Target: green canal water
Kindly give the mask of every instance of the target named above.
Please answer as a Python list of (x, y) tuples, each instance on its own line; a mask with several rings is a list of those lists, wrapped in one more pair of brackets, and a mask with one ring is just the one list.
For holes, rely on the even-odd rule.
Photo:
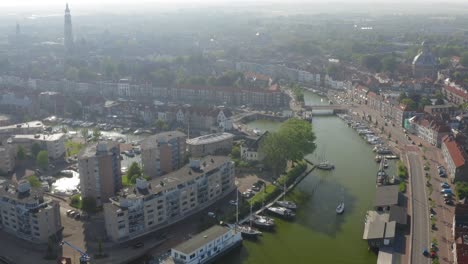
[[(362, 240), (365, 213), (372, 207), (375, 191), (375, 180), (378, 167), (374, 160), (375, 154), (372, 150), (372, 146), (367, 144), (356, 132), (336, 116), (318, 116), (313, 119), (313, 129), (316, 135), (317, 150), (307, 157), (313, 161), (328, 160), (335, 164), (336, 169), (330, 172), (317, 170), (308, 175), (288, 197), (297, 202), (299, 207), (296, 219), (290, 222), (277, 219), (276, 231), (271, 233), (264, 232), (262, 237), (256, 242), (244, 241), (242, 248), (222, 259), (219, 263), (236, 264), (332, 263), (359, 264), (376, 263), (377, 255), (368, 251), (366, 242)], [(262, 120), (258, 120), (248, 124), (252, 128), (274, 131), (281, 124)], [(307, 104), (327, 103), (321, 102), (321, 98), (307, 92), (305, 96)], [(345, 203), (345, 211), (343, 215), (337, 215), (334, 208), (344, 199)], [(394, 174), (394, 164), (391, 164), (390, 173)]]

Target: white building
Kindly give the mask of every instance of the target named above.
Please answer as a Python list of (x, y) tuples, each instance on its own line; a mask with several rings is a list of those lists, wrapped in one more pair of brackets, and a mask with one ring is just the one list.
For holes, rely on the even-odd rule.
[(114, 241), (123, 241), (142, 236), (173, 224), (190, 216), (206, 208), (235, 190), (235, 173), (234, 164), (227, 156), (208, 156), (200, 160), (193, 160), (187, 165), (178, 170), (159, 178), (148, 181), (141, 179), (137, 180), (136, 186), (129, 189), (124, 189), (120, 195), (110, 198), (110, 203), (104, 204), (104, 213), (107, 235)]
[(65, 155), (65, 143), (66, 135), (63, 133), (57, 133), (55, 134), (45, 134), (23, 135), (13, 135), (8, 141), (8, 143), (17, 146), (22, 146), (30, 150), (32, 146), (36, 143), (44, 150), (47, 150), (50, 159), (57, 159)]
[(249, 161), (259, 161), (263, 160), (264, 156), (259, 151), (259, 147), (260, 149), (261, 142), (268, 134), (268, 132), (266, 132), (258, 138), (254, 140), (250, 140), (241, 145), (240, 149), (241, 155), (242, 160)]
[(241, 233), (233, 229), (227, 227), (216, 225), (194, 236), (188, 240), (171, 249), (171, 257), (175, 263), (188, 264), (196, 264), (213, 262), (214, 260), (228, 251), (240, 245), (242, 241)]
[(60, 214), (60, 206), (58, 202), (47, 197), (45, 197), (40, 189), (31, 188), (29, 182), (21, 180), (18, 184), (14, 184), (5, 182), (0, 182), (0, 228), (20, 238), (37, 243), (48, 243), (49, 237), (57, 235), (62, 229)]

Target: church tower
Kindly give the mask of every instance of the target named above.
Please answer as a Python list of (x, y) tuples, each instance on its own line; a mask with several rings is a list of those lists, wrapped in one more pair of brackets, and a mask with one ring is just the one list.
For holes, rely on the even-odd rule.
[(73, 49), (73, 36), (71, 19), (70, 10), (67, 2), (66, 6), (64, 20), (64, 43), (65, 49), (67, 53), (71, 53)]

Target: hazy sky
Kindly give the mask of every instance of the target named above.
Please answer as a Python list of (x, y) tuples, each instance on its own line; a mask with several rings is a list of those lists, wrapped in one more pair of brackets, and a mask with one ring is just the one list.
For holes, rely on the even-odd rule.
[(468, 7), (468, 0), (71, 0), (67, 1), (63, 0), (0, 0), (0, 13), (24, 13), (42, 11), (53, 13), (63, 13), (64, 6), (68, 2), (73, 14), (96, 12), (114, 12), (118, 13), (123, 12), (146, 11), (164, 10), (164, 9), (193, 7), (234, 5), (240, 7), (248, 7), (256, 5), (268, 6), (268, 3), (272, 3), (272, 6), (283, 7), (283, 6), (292, 7), (311, 6), (315, 4), (322, 5), (336, 5), (338, 10), (340, 6), (353, 5), (356, 3), (361, 3), (364, 9), (369, 6), (378, 7), (390, 6), (396, 8), (406, 5), (423, 5), (427, 8), (431, 6), (430, 2), (437, 5), (458, 4), (466, 4)]

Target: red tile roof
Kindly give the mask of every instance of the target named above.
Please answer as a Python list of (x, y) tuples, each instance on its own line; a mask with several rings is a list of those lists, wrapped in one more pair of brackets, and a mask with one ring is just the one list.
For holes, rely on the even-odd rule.
[(458, 89), (455, 87), (448, 85), (446, 85), (445, 88), (448, 92), (455, 94), (465, 99), (466, 100), (468, 100), (468, 92), (466, 90)]
[(248, 72), (244, 74), (245, 77), (251, 79), (257, 80), (268, 81), (270, 80), (270, 77), (266, 75), (256, 73), (252, 72)]
[(452, 136), (448, 135), (443, 138), (443, 143), (446, 147), (454, 163), (454, 164), (457, 168), (463, 166), (467, 163), (468, 159), (468, 155), (467, 154), (462, 148), (455, 140)]

